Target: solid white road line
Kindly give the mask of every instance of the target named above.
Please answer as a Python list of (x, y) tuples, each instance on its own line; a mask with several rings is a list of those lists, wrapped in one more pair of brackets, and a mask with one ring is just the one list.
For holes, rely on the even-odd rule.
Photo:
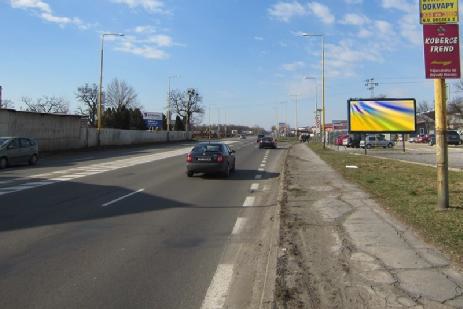
[(243, 204), (243, 207), (252, 207), (254, 205), (255, 197), (251, 196), (247, 196)]
[(202, 304), (201, 309), (212, 309), (223, 308), (225, 304), (228, 293), (230, 287), (233, 274), (233, 264), (219, 264), (207, 292)]
[(257, 179), (261, 179), (262, 177), (262, 175), (260, 174), (259, 174), (255, 175), (255, 177), (256, 181)]
[(232, 231), (232, 235), (236, 235), (240, 233), (241, 230), (245, 224), (247, 220), (247, 219), (242, 217), (238, 217), (236, 222)]
[(258, 190), (259, 186), (259, 184), (257, 183), (253, 183), (250, 188), (250, 191), (253, 192)]
[(116, 199), (111, 201), (101, 205), (103, 206), (101, 207), (106, 207), (118, 202), (124, 199), (136, 194), (144, 191), (144, 188), (143, 188), (136, 191), (120, 197)]

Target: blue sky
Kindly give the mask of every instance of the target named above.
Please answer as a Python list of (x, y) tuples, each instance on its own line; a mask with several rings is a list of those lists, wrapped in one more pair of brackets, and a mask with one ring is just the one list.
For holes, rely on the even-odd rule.
[[(321, 33), (325, 34), (327, 85), (326, 96), (327, 120), (346, 119), (346, 100), (351, 97), (366, 97), (370, 95), (364, 85), (364, 80), (373, 77), (380, 84), (375, 93), (395, 97), (414, 97), (418, 100), (433, 101), (433, 83), (424, 79), (422, 36), (417, 0), (329, 0), (305, 1), (229, 0), (0, 0), (0, 31), (2, 42), (0, 53), (0, 83), (3, 87), (3, 98), (14, 100), (18, 108), (21, 96), (36, 98), (45, 95), (63, 96), (70, 102), (71, 112), (78, 108), (74, 94), (78, 86), (87, 83), (97, 83), (99, 74), (99, 35), (103, 32), (122, 32), (126, 37), (106, 41), (104, 79), (106, 84), (113, 78), (123, 79), (134, 87), (145, 110), (153, 112), (164, 110), (169, 76), (180, 75), (172, 81), (173, 88), (197, 87), (204, 98), (204, 106), (211, 106), (211, 122), (224, 121), (248, 125), (256, 124), (268, 128), (278, 120), (295, 124), (295, 94), (299, 94), (298, 125), (312, 125), (315, 106), (315, 80), (304, 80), (304, 76), (316, 77), (320, 91), (320, 38), (299, 37), (298, 32)], [(207, 122), (209, 117), (205, 114), (202, 121)]]

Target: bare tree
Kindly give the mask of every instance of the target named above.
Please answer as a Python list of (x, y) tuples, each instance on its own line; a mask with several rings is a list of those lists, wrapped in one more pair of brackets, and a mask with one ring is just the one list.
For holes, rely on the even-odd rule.
[(98, 88), (96, 84), (88, 85), (90, 84), (85, 84), (85, 85), (78, 87), (76, 94), (76, 99), (82, 104), (77, 108), (77, 113), (81, 115), (87, 116), (89, 120), (89, 124), (93, 127), (97, 126), (96, 125), (98, 108)]
[(183, 92), (178, 91), (172, 91), (170, 95), (172, 106), (176, 113), (182, 117), (185, 123), (186, 132), (190, 127), (191, 121), (195, 114), (204, 114), (204, 109), (201, 104), (202, 102), (202, 98), (199, 93), (197, 89), (190, 88)]
[(68, 114), (69, 110), (69, 103), (62, 97), (48, 96), (44, 96), (41, 98), (39, 98), (34, 102), (32, 98), (28, 97), (21, 97), (21, 101), (26, 107), (26, 111), (42, 113)]
[(0, 102), (1, 103), (0, 106), (1, 109), (14, 109), (15, 107), (14, 102), (12, 100), (6, 99)]
[(120, 109), (124, 107), (128, 109), (131, 108), (141, 108), (137, 102), (137, 95), (133, 87), (129, 86), (126, 82), (122, 80), (120, 81), (116, 78), (108, 85), (106, 93), (105, 102), (105, 108), (109, 108)]
[(433, 110), (430, 105), (427, 101), (423, 100), (424, 101), (419, 102), (417, 108), (417, 112), (420, 113), (427, 112)]

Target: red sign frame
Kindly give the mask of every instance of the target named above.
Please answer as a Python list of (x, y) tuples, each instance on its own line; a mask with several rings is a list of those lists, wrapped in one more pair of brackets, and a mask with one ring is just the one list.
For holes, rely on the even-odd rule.
[(427, 24), (423, 25), (425, 70), (427, 79), (461, 79), (459, 37), (459, 24)]

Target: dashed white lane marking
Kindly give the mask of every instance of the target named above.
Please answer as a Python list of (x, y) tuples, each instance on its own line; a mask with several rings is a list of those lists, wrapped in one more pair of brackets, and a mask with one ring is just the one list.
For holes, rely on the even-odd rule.
[(144, 188), (143, 188), (136, 191), (130, 193), (126, 195), (120, 197), (109, 202), (102, 204), (102, 207), (106, 207), (118, 202), (131, 196), (144, 191)]
[(247, 219), (242, 217), (238, 217), (236, 222), (232, 231), (232, 235), (236, 235), (239, 234), (245, 224), (247, 220)]
[(266, 164), (267, 162), (267, 160), (265, 158), (262, 162), (262, 164)]
[(233, 264), (219, 264), (207, 292), (202, 304), (201, 309), (214, 309), (223, 308), (229, 291), (233, 274)]
[(255, 177), (256, 181), (257, 179), (261, 179), (262, 177), (262, 175), (260, 174), (259, 174), (255, 175)]
[(253, 192), (258, 190), (259, 188), (259, 184), (257, 183), (253, 183), (250, 188), (250, 191)]
[(243, 204), (243, 207), (252, 207), (254, 205), (255, 197), (251, 196), (247, 196)]
[(260, 167), (265, 167), (266, 165), (267, 164), (262, 164), (264, 163), (260, 164)]
[(258, 171), (262, 172), (266, 170), (263, 168), (258, 168)]

